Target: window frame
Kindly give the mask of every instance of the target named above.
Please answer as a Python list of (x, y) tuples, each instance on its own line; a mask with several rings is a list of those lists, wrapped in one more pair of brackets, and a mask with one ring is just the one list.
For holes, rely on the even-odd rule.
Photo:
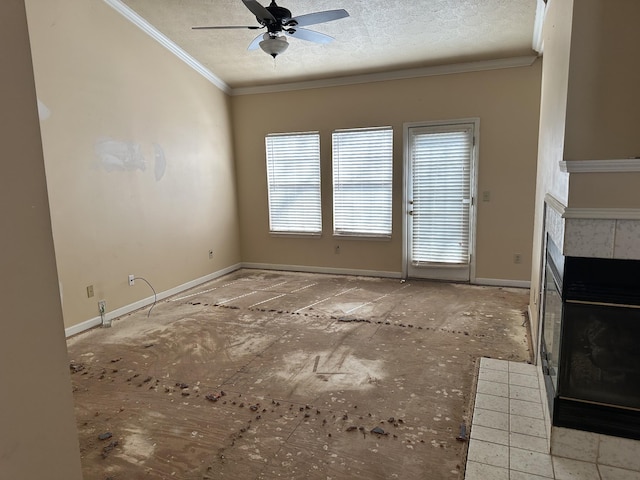
[[(267, 189), (267, 198), (269, 234), (279, 236), (321, 236), (323, 229), (322, 212), (320, 135), (318, 131), (300, 132), (272, 133), (265, 135), (265, 162)], [(303, 208), (298, 215), (285, 212), (290, 205), (286, 200), (287, 190), (291, 192), (290, 197), (295, 198), (295, 189), (310, 190), (314, 186), (310, 199), (301, 199)], [(295, 140), (304, 138), (314, 137), (314, 146), (306, 145), (312, 150), (306, 158), (295, 157), (292, 151), (286, 151), (287, 148), (296, 149)], [(314, 163), (309, 166), (304, 180), (297, 180), (297, 175), (287, 175), (286, 170), (300, 168), (305, 161)], [(292, 145), (280, 144), (286, 150), (278, 152), (281, 158), (273, 158), (274, 152), (277, 147), (273, 139), (286, 139), (288, 136), (293, 140)], [(301, 223), (291, 223), (287, 225), (286, 220), (296, 220), (296, 216), (298, 221), (305, 220)], [(313, 181), (309, 183), (309, 176), (313, 172)], [(311, 214), (314, 222), (306, 222)]]
[[(394, 131), (392, 126), (380, 126), (376, 127), (340, 129), (332, 131), (332, 173), (333, 195), (332, 203), (333, 217), (333, 236), (343, 238), (362, 238), (374, 240), (388, 240), (392, 238), (393, 228), (393, 189)], [(358, 229), (353, 223), (340, 224), (340, 218), (345, 216), (350, 205), (338, 203), (350, 194), (346, 193), (348, 185), (354, 190), (366, 191), (366, 181), (353, 182), (353, 174), (350, 179), (348, 173), (349, 168), (358, 170), (360, 179), (375, 179), (376, 175), (380, 176), (380, 185), (377, 193), (384, 192), (383, 205), (379, 207), (373, 218), (367, 220), (360, 216), (358, 222), (365, 226), (384, 224), (384, 231)], [(354, 144), (348, 145), (343, 140), (349, 136), (355, 136), (359, 134), (372, 134), (374, 141), (376, 135), (386, 136), (384, 145), (377, 151), (372, 152), (380, 157), (377, 162), (387, 164), (379, 167), (377, 174), (374, 168), (363, 170), (363, 159), (353, 161), (346, 158), (351, 155), (371, 154), (371, 152), (346, 151), (340, 152), (341, 146), (348, 148), (357, 148)], [(360, 215), (368, 216), (371, 209), (371, 202), (368, 208), (351, 204), (351, 209)], [(356, 139), (364, 144), (372, 139), (365, 138)], [(371, 191), (368, 197), (374, 196), (377, 192)], [(379, 215), (383, 210), (384, 214), (382, 220)], [(346, 168), (340, 168), (341, 163)], [(363, 202), (368, 202), (366, 196)]]

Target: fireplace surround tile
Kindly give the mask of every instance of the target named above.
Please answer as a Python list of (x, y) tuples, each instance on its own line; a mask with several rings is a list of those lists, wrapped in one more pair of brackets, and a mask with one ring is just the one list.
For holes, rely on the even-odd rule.
[(481, 393), (477, 393), (475, 401), (475, 408), (478, 408), (487, 410), (491, 410), (504, 413), (510, 413), (509, 406), (509, 398), (502, 396), (489, 395)]
[(494, 428), (491, 428), (475, 424), (471, 432), (471, 438), (484, 441), (507, 446), (509, 445), (509, 432), (506, 430)]
[(544, 419), (543, 409), (539, 402), (532, 402), (521, 400), (516, 400), (514, 399), (510, 401), (509, 409), (509, 413), (513, 415), (518, 415), (526, 417), (530, 417), (542, 420)]
[(509, 470), (506, 468), (497, 467), (490, 465), (473, 461), (468, 461), (467, 466), (465, 480), (485, 480), (489, 479), (496, 480), (510, 480), (509, 475)]
[[(550, 423), (544, 412), (547, 403), (539, 392), (544, 392), (544, 383), (537, 389), (512, 384), (513, 379), (521, 380), (518, 375), (532, 375), (542, 379), (541, 368), (528, 364), (483, 358), (480, 363), (482, 369), (508, 373), (509, 384), (478, 379), (476, 398), (464, 480), (543, 480), (547, 479), (566, 480), (640, 480), (640, 441), (557, 427), (550, 431)], [(523, 388), (530, 397), (528, 401), (517, 398), (523, 395)], [(500, 395), (482, 393), (488, 391), (499, 391)], [(486, 425), (476, 424), (477, 419)], [(506, 427), (504, 421), (506, 416), (508, 420)]]
[(553, 465), (556, 480), (600, 480), (600, 477), (597, 466), (593, 463), (576, 460), (560, 457), (553, 457)]
[(635, 471), (640, 473), (640, 442), (628, 439), (604, 435), (600, 435), (598, 462), (599, 464), (622, 468)]
[(511, 382), (511, 375), (515, 374), (522, 375), (526, 375), (534, 377), (538, 376), (537, 375), (537, 371), (535, 366), (527, 363), (512, 362), (508, 362), (508, 370), (510, 374), (510, 384)]
[(473, 422), (474, 424), (503, 430), (509, 430), (509, 415), (505, 413), (476, 408), (474, 409)]
[(548, 453), (548, 443), (546, 438), (522, 434), (521, 433), (509, 432), (509, 445), (512, 447), (543, 453)]
[(523, 434), (542, 438), (546, 438), (546, 426), (543, 420), (517, 415), (510, 415), (510, 431)]
[(548, 480), (549, 477), (543, 477), (538, 475), (534, 475), (529, 473), (520, 472), (511, 470), (513, 471), (510, 471), (510, 480)]
[(598, 458), (598, 452), (600, 436), (599, 434), (577, 430), (558, 427), (553, 427), (553, 433), (551, 439), (551, 450), (552, 454), (573, 459), (591, 462), (595, 463)]
[(514, 399), (535, 402), (540, 402), (540, 391), (536, 388), (532, 388), (515, 385), (509, 385), (509, 398)]
[(506, 397), (509, 397), (509, 388), (508, 384), (504, 383), (500, 383), (488, 381), (483, 381), (478, 383), (478, 392), (491, 395)]
[(483, 357), (481, 358), (480, 369), (484, 368), (492, 370), (508, 372), (509, 370), (509, 362), (502, 360)]
[(602, 465), (598, 465), (599, 472), (602, 480), (640, 480), (640, 473), (620, 468)]
[(509, 378), (509, 383), (513, 385), (520, 386), (537, 389), (539, 384), (537, 376), (527, 375), (528, 374), (511, 373), (510, 371)]
[(509, 382), (509, 373), (505, 371), (501, 371), (493, 370), (485, 368), (481, 368), (479, 372), (479, 379), (486, 380), (498, 383), (505, 383), (505, 384)]
[(517, 448), (509, 448), (509, 469), (532, 474), (554, 479), (554, 474), (552, 464), (551, 455)]
[(469, 441), (468, 458), (469, 460), (497, 467), (505, 468), (509, 468), (509, 448), (510, 447), (480, 440), (472, 439)]
[(581, 219), (571, 218), (566, 220), (565, 229), (564, 246), (563, 253), (567, 256), (601, 258), (613, 258), (615, 232), (616, 220), (608, 219)]
[(617, 220), (616, 224), (614, 250), (614, 258), (623, 259), (640, 259), (640, 243), (638, 240), (640, 237), (640, 221), (636, 220)]

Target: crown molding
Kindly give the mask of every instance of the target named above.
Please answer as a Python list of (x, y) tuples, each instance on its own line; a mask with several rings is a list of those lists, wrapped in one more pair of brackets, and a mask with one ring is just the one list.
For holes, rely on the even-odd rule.
[(560, 162), (560, 171), (570, 173), (619, 173), (640, 172), (640, 158), (631, 158), (628, 159), (594, 160), (569, 160)]
[(225, 93), (233, 96), (291, 91), (368, 83), (433, 76), (476, 72), (508, 68), (527, 67), (532, 65), (538, 57), (534, 55), (507, 58), (418, 68), (332, 78), (261, 86), (232, 88), (203, 65), (120, 0), (102, 0), (108, 5), (163, 46)]
[(228, 85), (199, 62), (172, 41), (120, 0), (102, 0), (128, 20), (142, 30), (185, 63), (196, 71), (218, 88), (227, 94), (230, 94), (232, 90)]
[(544, 200), (547, 205), (557, 212), (560, 216), (564, 217), (567, 207), (563, 203), (550, 193), (546, 193)]
[(544, 42), (543, 31), (544, 22), (547, 10), (545, 0), (537, 0), (536, 11), (534, 23), (532, 43), (532, 47), (538, 54), (543, 55)]
[(547, 193), (544, 199), (545, 203), (563, 218), (568, 219), (585, 219), (608, 220), (640, 220), (640, 209), (634, 208), (599, 208), (567, 207), (559, 200), (551, 194)]
[(230, 91), (233, 96), (282, 92), (300, 90), (331, 87), (396, 80), (464, 73), (510, 68), (525, 67), (531, 66), (538, 57), (531, 55), (529, 56), (513, 57), (501, 59), (462, 63), (384, 72), (298, 82), (262, 86), (234, 88)]

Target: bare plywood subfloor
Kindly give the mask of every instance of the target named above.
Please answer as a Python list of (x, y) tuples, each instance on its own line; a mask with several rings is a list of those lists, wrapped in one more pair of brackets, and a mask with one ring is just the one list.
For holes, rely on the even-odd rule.
[[(84, 476), (85, 480), (170, 479), (459, 479), (467, 444), (455, 440), (462, 422), (466, 422), (477, 358), (484, 356), (519, 361), (529, 360), (525, 312), (528, 299), (528, 290), (428, 282), (251, 270), (241, 270), (157, 304), (147, 317), (148, 308), (114, 321), (111, 329), (95, 329), (68, 340)], [(100, 441), (99, 435), (109, 433), (113, 436)], [(385, 433), (371, 433), (376, 426)]]

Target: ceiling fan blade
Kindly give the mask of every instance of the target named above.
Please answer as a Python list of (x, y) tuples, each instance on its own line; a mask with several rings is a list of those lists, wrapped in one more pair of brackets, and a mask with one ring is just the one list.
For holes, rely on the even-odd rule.
[(287, 35), (299, 39), (322, 44), (327, 44), (334, 40), (334, 38), (328, 35), (318, 32), (297, 27), (290, 29), (291, 31), (284, 30)]
[(262, 22), (269, 23), (276, 22), (276, 18), (263, 6), (255, 0), (242, 0), (245, 6)]
[(247, 50), (252, 51), (250, 50), (255, 50), (260, 47), (259, 46), (260, 43), (263, 39), (263, 34), (260, 34), (252, 40), (247, 49)]
[(289, 24), (302, 27), (331, 21), (347, 17), (349, 16), (348, 12), (343, 9), (339, 9), (333, 10), (312, 13), (303, 15), (292, 18)]
[(197, 30), (218, 29), (260, 29), (265, 27), (259, 26), (193, 26), (192, 29)]

